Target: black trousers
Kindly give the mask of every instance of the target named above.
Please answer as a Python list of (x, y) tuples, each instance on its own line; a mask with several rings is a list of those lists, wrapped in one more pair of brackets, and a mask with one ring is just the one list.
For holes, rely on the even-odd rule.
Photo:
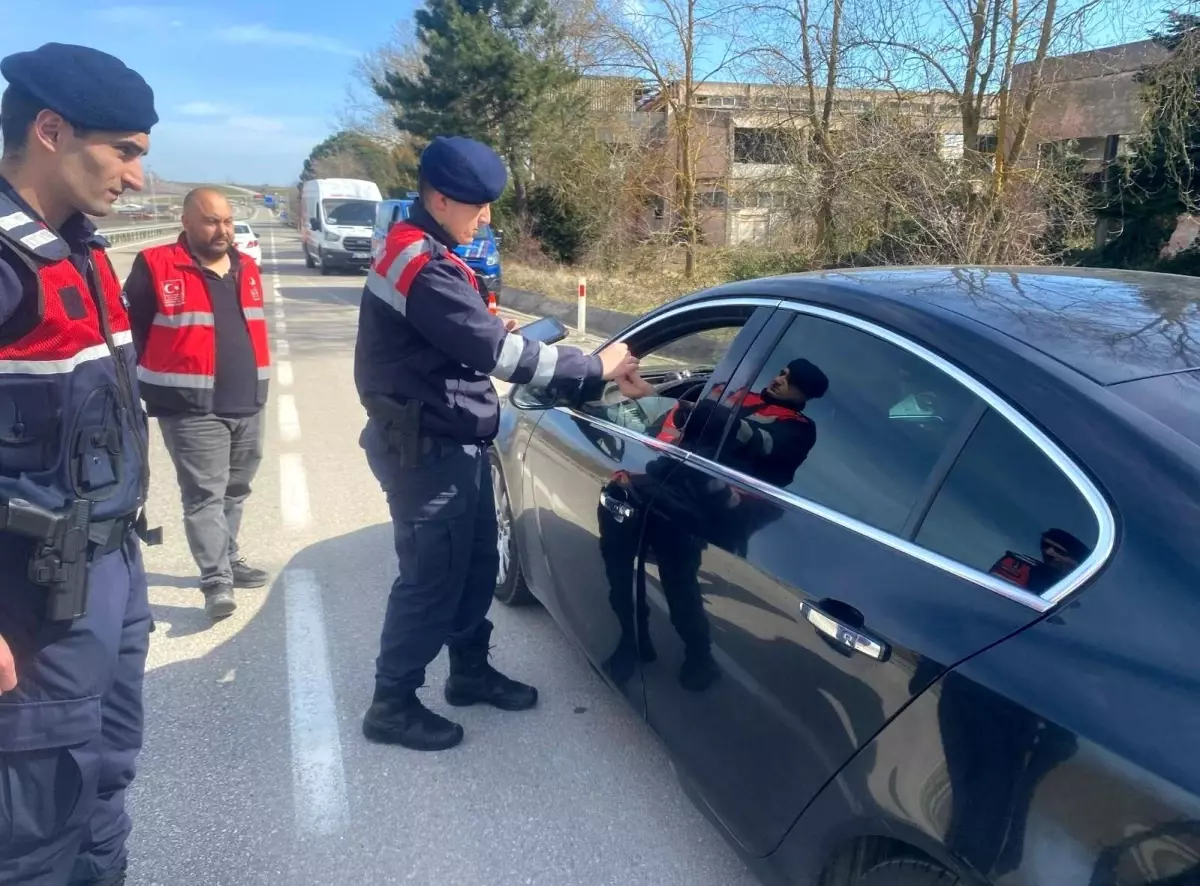
[(380, 426), (370, 419), (361, 439), (370, 466), (387, 497), (393, 525), (399, 572), (391, 587), (376, 665), (376, 697), (397, 697), (419, 688), (425, 681), (425, 669), (445, 645), (458, 649), (487, 644), (492, 627), (486, 618), (492, 600), (498, 567), (497, 525), (487, 446), (438, 440), (426, 442), (418, 465), (401, 467)]

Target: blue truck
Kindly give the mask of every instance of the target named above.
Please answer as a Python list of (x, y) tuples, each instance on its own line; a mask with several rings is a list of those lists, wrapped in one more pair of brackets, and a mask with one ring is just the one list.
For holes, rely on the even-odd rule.
[[(455, 252), (472, 268), (483, 281), (490, 293), (494, 293), (499, 302), (502, 284), (502, 274), (499, 244), (496, 234), (490, 225), (481, 225), (473, 242), (456, 248)], [(395, 223), (407, 219), (417, 197), (417, 193), (411, 192), (404, 198), (383, 200), (378, 204), (372, 242), (372, 256), (377, 258), (381, 251), (388, 232)]]

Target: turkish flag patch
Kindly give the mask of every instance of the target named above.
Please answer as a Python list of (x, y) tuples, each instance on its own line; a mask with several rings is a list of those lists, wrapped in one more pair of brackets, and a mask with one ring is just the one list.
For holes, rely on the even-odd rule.
[(164, 307), (178, 307), (184, 305), (184, 288), (182, 279), (165, 280), (161, 284), (161, 294)]

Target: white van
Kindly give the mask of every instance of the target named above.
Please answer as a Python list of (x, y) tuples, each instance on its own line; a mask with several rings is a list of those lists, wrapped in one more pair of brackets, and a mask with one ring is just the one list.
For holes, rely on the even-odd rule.
[(351, 179), (313, 179), (304, 182), (301, 189), (302, 220), (300, 226), (306, 266), (310, 268), (319, 266), (323, 275), (337, 268), (366, 269), (371, 263), (371, 243), (377, 205), (383, 200), (380, 190), (374, 182)]

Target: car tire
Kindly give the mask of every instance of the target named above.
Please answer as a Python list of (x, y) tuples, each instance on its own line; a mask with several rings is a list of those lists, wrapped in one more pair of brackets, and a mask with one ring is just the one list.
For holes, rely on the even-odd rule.
[(311, 255), (307, 249), (304, 249), (304, 254), (305, 264), (306, 268), (311, 269), (315, 268), (315, 263)]
[(497, 519), (497, 544), (499, 555), (499, 563), (493, 597), (508, 606), (521, 606), (533, 603), (535, 599), (526, 584), (521, 567), (516, 543), (515, 522), (513, 518), (502, 467), (497, 453), (492, 449), (489, 454), (490, 468)]
[(883, 862), (868, 871), (856, 880), (853, 886), (963, 886), (963, 882), (958, 876), (933, 862), (919, 859), (905, 858), (894, 858)]
[(319, 253), (320, 259), (320, 272), (322, 276), (326, 276), (330, 275), (331, 271), (330, 267), (329, 267), (326, 255), (322, 249)]

